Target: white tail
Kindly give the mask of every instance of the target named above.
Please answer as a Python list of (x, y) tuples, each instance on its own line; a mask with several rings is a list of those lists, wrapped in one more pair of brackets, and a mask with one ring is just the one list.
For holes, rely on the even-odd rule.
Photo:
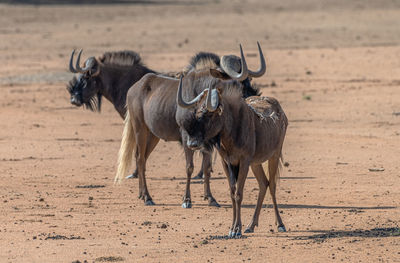
[(126, 176), (130, 167), (132, 159), (132, 153), (136, 146), (135, 141), (135, 136), (134, 136), (132, 124), (130, 118), (129, 111), (127, 111), (124, 123), (125, 123), (121, 144), (118, 157), (118, 167), (116, 176), (114, 180), (115, 183), (120, 183), (125, 176)]

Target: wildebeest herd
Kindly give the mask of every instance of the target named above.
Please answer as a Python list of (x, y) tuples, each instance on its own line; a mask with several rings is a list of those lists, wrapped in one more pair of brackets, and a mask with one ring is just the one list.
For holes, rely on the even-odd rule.
[(71, 96), (71, 103), (77, 106), (85, 105), (88, 109), (100, 111), (103, 96), (113, 104), (125, 123), (118, 160), (118, 168), (115, 181), (119, 182), (128, 175), (128, 170), (134, 154), (137, 169), (128, 178), (138, 177), (139, 185), (139, 198), (144, 200), (145, 205), (155, 205), (148, 190), (145, 175), (147, 159), (158, 143), (160, 139), (167, 141), (179, 141), (182, 145), (186, 160), (186, 188), (183, 198), (182, 208), (191, 208), (190, 183), (194, 167), (193, 162), (194, 152), (198, 150), (202, 155), (202, 166), (198, 177), (204, 176), (204, 196), (210, 206), (219, 206), (210, 190), (210, 174), (212, 170), (212, 153), (215, 148), (221, 157), (224, 170), (229, 183), (233, 212), (233, 218), (228, 237), (242, 237), (241, 206), (245, 181), (250, 167), (256, 177), (259, 187), (258, 199), (252, 220), (244, 232), (253, 232), (258, 223), (259, 215), (266, 192), (269, 187), (274, 207), (278, 231), (286, 231), (278, 210), (276, 198), (276, 186), (282, 159), (282, 148), (288, 123), (287, 118), (278, 101), (273, 98), (260, 96), (260, 92), (251, 82), (253, 78), (261, 77), (266, 71), (266, 62), (260, 46), (257, 42), (261, 66), (255, 71), (248, 69), (241, 45), (240, 56), (228, 55), (220, 57), (214, 53), (202, 52), (196, 54), (182, 71), (175, 74), (162, 74), (148, 68), (143, 64), (139, 55), (133, 51), (109, 52), (98, 58), (89, 57), (81, 68), (80, 61), (82, 50), (78, 54), (75, 65), (73, 63), (75, 51), (72, 52), (69, 64), (69, 71), (77, 74), (69, 83), (67, 88)]

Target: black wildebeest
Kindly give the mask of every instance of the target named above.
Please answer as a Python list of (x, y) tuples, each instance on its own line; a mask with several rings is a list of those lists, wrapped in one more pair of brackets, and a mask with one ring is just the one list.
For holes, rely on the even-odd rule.
[[(259, 184), (259, 193), (256, 208), (252, 219), (245, 232), (253, 232), (258, 223), (260, 211), (266, 191), (269, 185), (279, 231), (286, 231), (278, 210), (276, 199), (276, 184), (279, 177), (279, 170), (282, 157), (282, 147), (288, 123), (287, 117), (276, 99), (267, 97), (251, 97), (244, 99), (241, 92), (242, 84), (235, 80), (221, 80), (225, 78), (219, 71), (211, 69), (210, 72), (200, 71), (191, 72), (180, 80), (177, 97), (179, 107), (176, 114), (176, 120), (181, 129), (183, 136), (187, 136), (187, 148), (197, 148), (212, 144), (216, 147), (223, 160), (223, 167), (229, 183), (233, 210), (233, 221), (229, 233), (229, 237), (240, 237), (242, 225), (241, 218), (241, 204), (243, 197), (243, 189), (250, 166)], [(242, 68), (241, 75), (245, 75), (249, 72), (240, 45), (240, 50), (242, 58)], [(268, 160), (268, 168), (269, 178), (266, 177), (262, 164)], [(243, 76), (237, 75), (237, 79)]]
[[(178, 126), (175, 120), (175, 115), (177, 108), (176, 96), (179, 80), (154, 74), (147, 74), (128, 91), (127, 100), (127, 112), (124, 131), (119, 154), (119, 164), (116, 177), (116, 181), (120, 181), (128, 169), (133, 149), (136, 149), (138, 176), (139, 174), (139, 196), (145, 200), (146, 204), (153, 204), (152, 199), (148, 191), (145, 176), (146, 162), (150, 154), (160, 139), (168, 141), (182, 141), (186, 159), (187, 186), (184, 197), (183, 207), (191, 207), (190, 186), (191, 175), (193, 171), (193, 159), (194, 147), (189, 148), (191, 141), (186, 141), (187, 137), (182, 137)], [(188, 74), (201, 68), (218, 68), (221, 75), (225, 78), (235, 77), (239, 76), (240, 80), (244, 82), (251, 76), (258, 77), (265, 73), (266, 68), (264, 59), (259, 48), (261, 65), (257, 72), (252, 72), (244, 77), (244, 74), (238, 72), (237, 66), (240, 65), (240, 61), (231, 56), (221, 58), (221, 68), (217, 67), (215, 61), (218, 57), (200, 55), (203, 59), (193, 67), (183, 74)], [(209, 177), (211, 169), (211, 159), (210, 161), (212, 147), (202, 147), (203, 160), (202, 167), (204, 175), (205, 189), (204, 198), (208, 200), (210, 205), (217, 205), (217, 204), (211, 193), (209, 185)], [(241, 94), (258, 94), (258, 91), (249, 85), (242, 84)]]
[[(125, 119), (126, 107), (125, 109), (126, 99), (126, 95), (130, 87), (148, 73), (154, 73), (156, 72), (148, 68), (142, 63), (141, 58), (136, 52), (130, 51), (108, 52), (104, 53), (100, 58), (90, 57), (84, 62), (85, 66), (81, 69), (80, 64), (81, 50), (78, 55), (75, 68), (73, 65), (73, 58), (76, 50), (73, 50), (69, 64), (69, 70), (73, 73), (80, 73), (77, 77), (74, 76), (72, 80), (68, 83), (67, 88), (71, 97), (70, 101), (73, 105), (80, 106), (84, 105), (89, 109), (93, 111), (97, 110), (101, 111), (101, 104), (103, 96), (111, 102), (121, 117)], [(133, 178), (137, 177), (137, 169), (128, 177)]]

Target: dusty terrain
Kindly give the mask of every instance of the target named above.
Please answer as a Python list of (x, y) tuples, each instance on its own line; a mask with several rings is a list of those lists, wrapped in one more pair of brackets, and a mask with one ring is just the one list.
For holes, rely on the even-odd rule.
[[(398, 1), (287, 1), (259, 0), (237, 1), (132, 1), (118, 5), (0, 5), (0, 262), (314, 262), (400, 262), (400, 19), (400, 5)], [(226, 54), (238, 54), (238, 44), (242, 43), (251, 68), (257, 67), (256, 40), (261, 41), (268, 63), (268, 73), (256, 81), (264, 95), (276, 97), (282, 104), (290, 122), (284, 148), (285, 161), (290, 165), (284, 168), (278, 191), (278, 200), (288, 232), (277, 234), (269, 195), (261, 212), (259, 228), (252, 234), (246, 234), (243, 239), (228, 240), (218, 238), (228, 233), (232, 213), (227, 182), (217, 157), (211, 183), (212, 191), (222, 208), (208, 207), (202, 196), (204, 187), (199, 180), (192, 184), (193, 209), (184, 209), (180, 206), (184, 188), (184, 156), (178, 143), (160, 142), (150, 159), (147, 168), (148, 186), (157, 206), (147, 208), (137, 197), (137, 179), (125, 180), (121, 186), (113, 186), (123, 122), (110, 103), (105, 101), (101, 115), (70, 105), (65, 85), (73, 75), (66, 70), (71, 49), (84, 48), (84, 56), (98, 56), (107, 51), (130, 49), (139, 52), (148, 66), (159, 71), (179, 71), (194, 53), (203, 50)], [(250, 172), (245, 188), (244, 207), (242, 214), (244, 225), (250, 221), (258, 192), (256, 180)], [(200, 159), (196, 156), (196, 173)]]

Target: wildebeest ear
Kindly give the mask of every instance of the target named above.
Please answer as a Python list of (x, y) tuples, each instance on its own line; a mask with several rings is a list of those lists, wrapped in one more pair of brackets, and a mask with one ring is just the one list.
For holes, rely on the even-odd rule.
[(230, 78), (226, 73), (217, 69), (210, 68), (210, 73), (213, 77), (225, 80)]
[(99, 75), (100, 73), (100, 64), (95, 58), (94, 61), (93, 60), (91, 68), (89, 72), (91, 77), (95, 77)]

